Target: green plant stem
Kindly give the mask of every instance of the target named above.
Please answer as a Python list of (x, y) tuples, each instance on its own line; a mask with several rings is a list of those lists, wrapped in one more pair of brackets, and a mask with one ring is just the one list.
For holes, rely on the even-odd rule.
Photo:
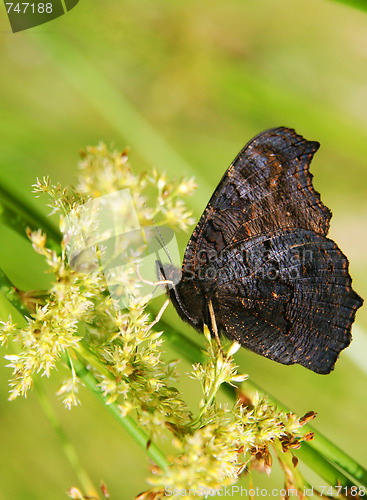
[(169, 464), (165, 456), (153, 442), (149, 438), (141, 428), (136, 424), (134, 420), (129, 417), (122, 417), (117, 404), (108, 402), (108, 397), (103, 396), (97, 381), (90, 371), (86, 368), (86, 364), (93, 366), (99, 373), (114, 381), (114, 376), (109, 370), (92, 351), (85, 342), (81, 341), (76, 350), (78, 357), (83, 359), (83, 363), (78, 360), (73, 360), (73, 365), (78, 377), (82, 379), (85, 384), (98, 399), (103, 402), (106, 407), (115, 418), (125, 429), (138, 444), (146, 450), (149, 457), (162, 469), (167, 469)]
[(320, 454), (325, 456), (329, 460), (333, 462), (342, 469), (344, 469), (351, 477), (356, 479), (361, 485), (367, 486), (367, 471), (357, 463), (349, 456), (344, 453), (341, 449), (332, 442), (331, 442), (323, 435), (316, 431), (317, 435), (312, 443), (312, 448)]
[(30, 313), (23, 303), (20, 296), (17, 291), (17, 289), (12, 283), (3, 271), (0, 268), (0, 291), (5, 297), (15, 308), (17, 310), (25, 317), (29, 317)]
[(56, 414), (50, 403), (48, 398), (41, 384), (35, 379), (34, 385), (42, 408), (51, 426), (57, 435), (61, 443), (64, 454), (69, 462), (78, 479), (83, 490), (89, 497), (99, 499), (99, 495), (88, 474), (81, 464), (76, 450), (64, 431)]
[[(133, 419), (127, 416), (123, 417), (117, 403), (108, 403), (108, 398), (103, 395), (95, 378), (85, 365), (80, 359), (73, 359), (72, 362), (76, 373), (92, 393), (103, 403), (106, 408), (135, 441), (139, 445), (143, 448), (154, 463), (164, 470), (168, 468), (169, 464), (165, 456), (161, 451), (149, 438)], [(65, 360), (67, 363), (69, 366), (69, 361)], [(90, 359), (90, 352), (88, 356)], [(110, 377), (112, 375), (109, 371)], [(79, 353), (78, 358), (81, 356)]]
[(367, 4), (365, 0), (333, 0), (344, 4), (350, 7), (351, 6), (358, 9), (363, 11), (367, 11)]
[(292, 481), (296, 487), (301, 491), (305, 488), (309, 488), (310, 486), (308, 482), (305, 479), (300, 472), (298, 467), (294, 467), (292, 461), (292, 455), (289, 453), (283, 453), (282, 447), (280, 443), (276, 443), (275, 446), (277, 454), (277, 457), (284, 471), (285, 477), (288, 478), (289, 476), (289, 472), (291, 473)]
[(200, 411), (198, 416), (189, 424), (189, 426), (194, 428), (199, 424), (201, 423), (201, 419), (208, 409), (208, 408), (217, 394), (218, 390), (212, 389), (204, 405)]
[[(360, 484), (367, 487), (367, 471), (348, 455), (319, 432), (313, 429), (311, 425), (306, 424), (307, 432), (315, 432), (318, 436), (311, 442), (306, 442), (302, 443), (301, 450), (297, 450), (297, 455), (313, 470), (319, 473), (320, 476), (327, 481), (338, 478), (343, 486), (348, 486)], [(203, 362), (204, 356), (200, 346), (183, 334), (174, 329), (168, 324), (161, 320), (157, 325), (157, 329), (165, 331), (165, 337), (173, 348), (192, 363)], [(289, 409), (275, 398), (269, 395), (268, 400), (282, 409), (289, 412)], [(235, 399), (236, 395), (232, 386), (225, 385), (221, 387), (229, 396)], [(254, 391), (263, 392), (267, 393), (254, 383), (246, 380), (245, 385)], [(328, 484), (337, 486), (338, 482), (332, 482)]]
[(78, 344), (77, 353), (86, 361), (83, 364), (92, 366), (102, 375), (109, 379), (114, 380), (114, 376), (105, 364), (103, 364), (100, 360), (93, 352), (89, 347), (82, 339)]
[(30, 204), (20, 200), (20, 197), (16, 197), (8, 190), (4, 186), (0, 186), (0, 220), (5, 224), (17, 232), (21, 236), (28, 239), (26, 233), (27, 226), (32, 230), (41, 229), (48, 237), (49, 247), (53, 250), (60, 251), (61, 234), (50, 222), (48, 219), (36, 211)]
[(300, 449), (294, 450), (294, 454), (304, 463), (308, 465), (315, 472), (331, 486), (338, 486), (339, 484), (344, 487), (349, 487), (360, 484), (365, 485), (355, 478), (347, 476), (343, 471), (339, 469), (316, 450), (307, 442), (303, 442)]

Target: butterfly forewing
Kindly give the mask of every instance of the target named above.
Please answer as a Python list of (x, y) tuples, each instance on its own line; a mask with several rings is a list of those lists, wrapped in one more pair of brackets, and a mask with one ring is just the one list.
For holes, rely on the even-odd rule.
[(267, 131), (252, 139), (243, 149), (226, 172), (214, 193), (190, 240), (185, 253), (183, 270), (194, 271), (204, 253), (218, 254), (226, 247), (243, 239), (247, 239), (260, 234), (276, 231), (283, 228), (298, 228), (309, 229), (321, 234), (327, 235), (331, 214), (330, 210), (321, 203), (319, 194), (313, 189), (311, 175), (308, 170), (311, 159), (319, 147), (319, 143), (307, 141), (290, 129), (280, 128)]

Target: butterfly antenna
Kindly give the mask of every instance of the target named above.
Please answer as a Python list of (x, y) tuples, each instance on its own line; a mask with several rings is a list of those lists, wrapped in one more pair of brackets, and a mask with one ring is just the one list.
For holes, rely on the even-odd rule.
[[(158, 234), (159, 238), (156, 235), (156, 239), (164, 250), (171, 264), (174, 266), (174, 264), (168, 249), (166, 245), (163, 237), (160, 231), (153, 218), (152, 217), (152, 221)], [(174, 282), (171, 282), (171, 285), (174, 291), (175, 295), (175, 297), (182, 310), (186, 312), (187, 317), (191, 319), (192, 322), (195, 322), (194, 318), (192, 318), (182, 302), (177, 292), (176, 287)], [(142, 199), (144, 205), (147, 209), (147, 207), (144, 200)], [(219, 337), (217, 334), (217, 338), (220, 346)]]
[(174, 265), (170, 254), (167, 246), (165, 243), (164, 239), (158, 227), (155, 223), (153, 219), (152, 220), (152, 221), (154, 225), (157, 232), (158, 232), (159, 238), (156, 235), (156, 239), (161, 245), (161, 246), (164, 250), (171, 264)]
[[(158, 234), (159, 238), (157, 236), (155, 237), (158, 242), (161, 246), (161, 247), (165, 252), (171, 264), (174, 265), (170, 254), (166, 244), (165, 243), (164, 239), (160, 231), (153, 218), (151, 219), (156, 230)], [(148, 212), (148, 208), (141, 194), (140, 195), (141, 199), (144, 206), (147, 210)]]

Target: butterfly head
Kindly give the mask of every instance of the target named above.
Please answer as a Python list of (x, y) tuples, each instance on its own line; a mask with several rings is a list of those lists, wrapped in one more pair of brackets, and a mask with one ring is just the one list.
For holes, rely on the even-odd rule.
[(183, 283), (182, 276), (182, 270), (171, 264), (163, 264), (157, 260), (156, 262), (157, 276), (159, 281), (163, 281), (166, 288), (166, 292), (175, 308), (182, 319), (190, 324), (199, 331), (202, 331), (202, 327), (203, 325), (200, 312), (202, 305), (201, 296), (198, 296), (194, 289), (190, 281)]
[(181, 277), (181, 269), (178, 268), (171, 264), (162, 264), (162, 261), (156, 260), (156, 266), (157, 276), (159, 281), (165, 281), (168, 283), (164, 283), (167, 293), (169, 293), (170, 289), (174, 288), (176, 284), (180, 281)]

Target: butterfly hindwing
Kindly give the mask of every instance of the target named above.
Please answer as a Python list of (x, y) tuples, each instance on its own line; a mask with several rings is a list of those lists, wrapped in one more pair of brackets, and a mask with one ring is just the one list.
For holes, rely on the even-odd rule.
[[(223, 261), (223, 267), (216, 261), (216, 280), (205, 280), (204, 290), (206, 295), (212, 298), (216, 313), (216, 320), (225, 335), (257, 353), (281, 363), (288, 364), (298, 363), (318, 373), (330, 373), (341, 350), (348, 346), (351, 340), (350, 330), (357, 309), (361, 304), (361, 298), (352, 290), (347, 259), (333, 241), (310, 231), (296, 229), (285, 232), (265, 235), (244, 242), (227, 252), (227, 259)], [(215, 276), (211, 270), (208, 276)], [(251, 257), (256, 248), (256, 256)], [(206, 269), (214, 265), (214, 260)]]

